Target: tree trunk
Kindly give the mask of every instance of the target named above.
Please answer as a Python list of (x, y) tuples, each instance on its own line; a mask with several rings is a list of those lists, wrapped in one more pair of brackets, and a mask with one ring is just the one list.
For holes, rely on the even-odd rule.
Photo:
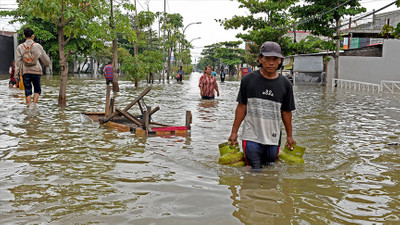
[(113, 65), (112, 63), (113, 69), (113, 92), (119, 92), (118, 75), (118, 50), (117, 43), (117, 39), (116, 37), (113, 41)]
[(77, 55), (75, 53), (75, 62), (77, 62), (77, 74), (79, 74), (81, 70), (80, 63), (80, 62)]
[[(118, 51), (117, 40), (117, 36), (115, 36), (115, 37), (113, 40), (113, 58), (112, 62), (113, 72), (113, 92), (119, 92), (118, 77)], [(110, 12), (110, 26), (113, 31), (113, 35), (117, 35), (115, 29), (115, 23), (113, 13), (113, 0), (110, 0)]]
[[(137, 59), (138, 53), (138, 44), (140, 35), (139, 32), (138, 26), (137, 11), (137, 4), (136, 0), (134, 1), (135, 9), (135, 31), (137, 39), (137, 40), (134, 41), (134, 55), (135, 59)], [(138, 88), (138, 84), (139, 80), (138, 78), (138, 74), (136, 74), (135, 79), (135, 87)], [(136, 61), (137, 63), (137, 60)]]
[(60, 57), (60, 87), (58, 105), (62, 107), (66, 107), (66, 91), (68, 75), (68, 65), (67, 58), (65, 54), (64, 41), (64, 34), (63, 27), (57, 27), (58, 35), (59, 59)]
[(154, 75), (151, 71), (150, 74), (150, 80), (149, 78), (150, 82), (149, 83), (153, 84), (154, 82)]
[(169, 83), (169, 77), (170, 73), (171, 61), (172, 48), (168, 48), (168, 52), (167, 67), (167, 83)]
[(339, 23), (340, 19), (337, 19), (336, 22), (336, 39), (337, 37), (336, 44), (335, 61), (335, 69), (334, 78), (336, 78), (337, 80), (339, 73), (339, 60), (340, 44), (340, 30)]

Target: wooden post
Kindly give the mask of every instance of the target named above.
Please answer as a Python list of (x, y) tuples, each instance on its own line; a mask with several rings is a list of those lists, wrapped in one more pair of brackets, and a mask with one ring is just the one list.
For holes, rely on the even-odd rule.
[(149, 130), (150, 120), (150, 116), (151, 108), (152, 107), (148, 106), (147, 105), (144, 117), (144, 128), (146, 131), (146, 135), (148, 134)]
[(110, 112), (110, 113), (114, 113), (114, 101), (115, 103), (114, 98), (111, 98), (110, 103), (110, 110), (109, 108)]
[(192, 116), (191, 111), (186, 111), (186, 121), (185, 125), (188, 129), (189, 130), (191, 129), (191, 125), (190, 125), (192, 122)]
[[(390, 35), (389, 31), (386, 35), (386, 39), (389, 39)], [(388, 18), (387, 21), (387, 25), (390, 26), (390, 18)]]
[(142, 106), (140, 102), (141, 101), (136, 102), (138, 103), (139, 108), (142, 115), (144, 114), (144, 111)]
[(105, 111), (105, 115), (107, 118), (110, 114), (110, 100), (111, 86), (109, 85), (105, 85), (107, 86), (106, 93), (106, 98)]

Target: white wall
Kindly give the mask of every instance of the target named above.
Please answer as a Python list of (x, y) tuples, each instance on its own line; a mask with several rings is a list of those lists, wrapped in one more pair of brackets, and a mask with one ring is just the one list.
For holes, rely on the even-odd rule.
[[(400, 40), (384, 40), (383, 47), (383, 52), (382, 57), (373, 57), (351, 56), (339, 56), (339, 79), (351, 80), (379, 84), (381, 80), (400, 81)], [(328, 82), (331, 82), (332, 77), (335, 69), (330, 66), (328, 69)], [(334, 63), (334, 59), (330, 62)]]

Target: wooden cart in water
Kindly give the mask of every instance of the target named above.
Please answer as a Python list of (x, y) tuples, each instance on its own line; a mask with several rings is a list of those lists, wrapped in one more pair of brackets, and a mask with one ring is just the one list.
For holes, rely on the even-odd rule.
[[(114, 109), (114, 99), (110, 98), (111, 90), (111, 86), (107, 85), (106, 100), (105, 112), (84, 112), (83, 114), (87, 116), (94, 121), (98, 122), (107, 126), (115, 128), (122, 132), (132, 132), (139, 136), (166, 135), (186, 135), (190, 129), (190, 125), (192, 121), (192, 115), (190, 111), (186, 111), (186, 119), (185, 126), (171, 126), (151, 121), (151, 116), (161, 108), (157, 107), (153, 108), (144, 104), (144, 97), (151, 89), (151, 87), (146, 88), (142, 93), (123, 109), (117, 108)], [(141, 115), (133, 115), (128, 112), (134, 105), (138, 105)]]

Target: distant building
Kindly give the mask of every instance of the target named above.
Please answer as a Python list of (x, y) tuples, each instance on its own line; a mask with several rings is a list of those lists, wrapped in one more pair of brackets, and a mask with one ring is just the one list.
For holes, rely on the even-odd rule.
[(400, 24), (400, 10), (393, 11), (382, 13), (372, 14), (372, 21), (366, 23), (360, 24), (356, 22), (351, 22), (348, 28), (342, 30), (343, 44), (344, 49), (351, 49), (363, 47), (370, 45), (377, 44), (382, 44), (384, 40), (389, 37), (383, 37), (380, 33), (384, 25), (388, 24), (394, 27), (396, 27), (399, 22)]

